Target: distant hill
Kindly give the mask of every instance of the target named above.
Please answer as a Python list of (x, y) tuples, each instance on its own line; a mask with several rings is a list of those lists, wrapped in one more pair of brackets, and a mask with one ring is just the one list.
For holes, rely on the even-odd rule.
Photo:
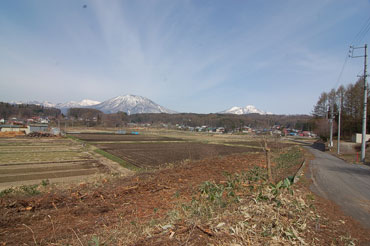
[(57, 108), (80, 108), (87, 107), (99, 104), (102, 102), (86, 99), (83, 100), (79, 102), (72, 101), (65, 103), (59, 103), (54, 106)]
[(152, 113), (167, 113), (171, 114), (176, 112), (159, 105), (147, 98), (141, 96), (131, 95), (123, 95), (125, 96), (120, 96), (112, 98), (101, 103), (90, 107), (91, 108), (97, 109), (105, 113), (115, 113), (120, 111), (125, 112), (129, 115), (133, 114)]
[(17, 105), (22, 105), (20, 104), (29, 105), (35, 105), (44, 107), (49, 108), (56, 108), (60, 109), (63, 114), (66, 114), (69, 108), (83, 108), (92, 106), (101, 103), (98, 101), (91, 100), (87, 99), (85, 99), (79, 102), (73, 101), (72, 101), (64, 103), (53, 103), (46, 101), (38, 102), (40, 101), (24, 101), (26, 102), (20, 101), (11, 101), (10, 104)]
[(177, 112), (164, 107), (158, 104), (147, 98), (141, 96), (133, 95), (125, 95), (121, 96), (118, 96), (102, 102), (86, 99), (79, 102), (73, 101), (68, 102), (64, 103), (53, 103), (45, 101), (41, 102), (37, 101), (29, 101), (25, 102), (19, 101), (13, 101), (9, 103), (18, 105), (23, 104), (31, 104), (51, 108), (56, 108), (60, 109), (63, 114), (66, 114), (70, 108), (90, 108), (99, 110), (107, 114), (120, 112), (124, 112), (129, 115), (133, 114), (152, 113), (167, 113), (171, 114)]
[(17, 118), (18, 119), (27, 119), (35, 116), (48, 117), (57, 117), (61, 113), (60, 109), (55, 108), (51, 107), (45, 107), (41, 105), (31, 104), (12, 104), (8, 103), (0, 102), (0, 119), (4, 118), (5, 119), (9, 119), (13, 117)]
[(259, 109), (252, 105), (248, 105), (244, 107), (238, 107), (236, 106), (232, 107), (229, 109), (219, 112), (219, 114), (234, 114), (238, 115), (253, 114), (268, 115), (273, 113), (263, 111)]
[(93, 106), (101, 103), (102, 102), (86, 99), (83, 100), (79, 102), (72, 101), (65, 103), (59, 103), (55, 105), (55, 107), (61, 109), (61, 112), (64, 114), (66, 114), (70, 108), (84, 108)]

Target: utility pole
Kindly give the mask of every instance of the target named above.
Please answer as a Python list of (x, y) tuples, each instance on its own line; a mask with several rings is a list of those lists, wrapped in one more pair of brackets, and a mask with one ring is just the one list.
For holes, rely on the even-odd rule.
[(340, 135), (341, 131), (340, 133), (341, 123), (341, 113), (342, 101), (342, 97), (341, 92), (339, 96), (339, 100), (338, 117), (338, 129), (337, 146), (337, 153), (339, 156), (340, 152)]
[[(365, 44), (364, 47), (351, 47), (353, 46), (349, 47), (352, 48), (352, 53), (351, 57), (353, 58), (364, 57), (364, 73), (363, 77), (364, 81), (364, 91), (363, 106), (363, 110), (362, 129), (362, 136), (361, 155), (361, 161), (364, 162), (365, 162), (366, 141), (366, 127), (367, 107), (367, 79), (366, 81), (367, 75), (367, 44)], [(354, 49), (364, 49), (364, 55), (362, 56), (353, 56)]]
[(334, 101), (335, 100), (331, 99), (330, 112), (331, 116), (330, 114), (330, 138), (329, 147), (333, 147), (333, 123), (334, 109), (333, 111), (334, 105)]

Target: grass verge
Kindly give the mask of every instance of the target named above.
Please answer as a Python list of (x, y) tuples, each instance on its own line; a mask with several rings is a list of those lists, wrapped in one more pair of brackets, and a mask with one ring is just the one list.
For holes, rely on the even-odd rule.
[[(173, 210), (169, 211), (164, 218), (153, 219), (145, 223), (138, 221), (126, 221), (122, 219), (122, 225), (85, 237), (89, 243), (98, 241), (100, 245), (220, 245), (321, 245), (326, 244), (330, 241), (329, 245), (355, 245), (356, 239), (348, 235), (344, 237), (336, 237), (334, 233), (329, 235), (321, 232), (318, 228), (334, 227), (335, 222), (331, 222), (316, 209), (312, 199), (308, 199), (309, 194), (297, 188), (286, 178), (275, 185), (268, 182), (266, 173), (264, 169), (256, 167), (245, 173), (227, 175), (227, 180), (222, 182), (206, 181), (198, 186), (191, 201), (178, 203)], [(325, 240), (323, 236), (331, 238)]]
[(143, 170), (142, 169), (127, 162), (118, 157), (111, 154), (103, 150), (99, 149), (96, 149), (93, 151), (103, 156), (108, 159), (118, 163), (123, 167), (136, 172), (139, 171)]

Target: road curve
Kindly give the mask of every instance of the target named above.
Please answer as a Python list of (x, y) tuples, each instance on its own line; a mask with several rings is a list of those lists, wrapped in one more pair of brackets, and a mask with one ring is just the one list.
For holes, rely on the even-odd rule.
[(316, 158), (310, 162), (310, 171), (313, 182), (311, 189), (314, 192), (338, 204), (346, 214), (357, 220), (367, 228), (370, 228), (370, 167), (356, 164), (350, 164), (338, 158), (324, 152), (318, 150), (311, 147), (306, 147)]

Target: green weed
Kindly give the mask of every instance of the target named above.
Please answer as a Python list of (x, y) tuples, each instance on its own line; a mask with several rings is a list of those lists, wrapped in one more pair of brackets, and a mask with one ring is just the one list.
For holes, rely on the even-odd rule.
[(3, 197), (7, 195), (11, 194), (15, 192), (15, 189), (13, 188), (10, 188), (0, 191), (0, 197)]
[(48, 179), (43, 180), (41, 181), (41, 185), (44, 187), (50, 184), (50, 180)]
[(94, 235), (93, 235), (91, 239), (88, 243), (88, 246), (100, 246), (100, 244), (101, 246), (100, 241), (99, 237), (98, 237)]
[(36, 185), (24, 185), (20, 186), (20, 190), (24, 192), (25, 194), (30, 195), (35, 195), (40, 194), (40, 191), (38, 189), (39, 185), (35, 184)]
[(299, 148), (300, 147), (295, 146), (291, 148), (290, 148), (288, 152), (280, 155), (276, 158), (274, 160), (277, 164), (276, 169), (287, 168), (289, 168), (299, 163), (302, 159), (303, 155)]

